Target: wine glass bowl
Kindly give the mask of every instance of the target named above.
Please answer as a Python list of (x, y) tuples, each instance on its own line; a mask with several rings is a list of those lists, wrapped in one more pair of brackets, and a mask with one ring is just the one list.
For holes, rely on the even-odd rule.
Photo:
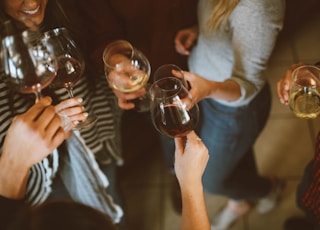
[(71, 38), (66, 28), (55, 28), (44, 33), (43, 36), (42, 41), (48, 48), (50, 52), (54, 55), (56, 59), (58, 64), (58, 68), (57, 75), (51, 86), (57, 88), (66, 88), (71, 98), (74, 96), (73, 91), (73, 87), (75, 83), (79, 80), (83, 73), (85, 68), (85, 63), (84, 58), (81, 53), (79, 49), (75, 43)]
[(178, 66), (174, 64), (165, 64), (157, 68), (153, 76), (153, 80), (154, 82), (160, 79), (170, 77), (176, 78), (180, 80), (185, 88), (189, 89), (191, 88), (187, 81), (184, 79), (184, 75), (182, 69)]
[(105, 72), (107, 80), (110, 86), (115, 89), (122, 92), (133, 92), (139, 89), (144, 86), (147, 82), (149, 78), (151, 70), (150, 64), (148, 60), (142, 52), (135, 48), (128, 42), (124, 40), (117, 40), (106, 46), (103, 55), (103, 59), (105, 67)]
[(150, 109), (152, 121), (155, 128), (162, 134), (166, 136), (171, 138), (184, 136), (188, 134), (191, 130), (194, 130), (197, 125), (199, 118), (199, 108), (197, 104), (193, 101), (192, 97), (181, 81), (177, 78), (171, 77), (163, 78), (158, 80), (153, 83), (149, 90), (151, 99), (150, 105)]
[[(58, 66), (57, 74), (55, 79), (51, 82), (51, 87), (56, 88), (65, 88), (68, 93), (70, 98), (74, 97), (73, 87), (83, 74), (85, 69), (85, 60), (79, 48), (75, 42), (68, 33), (67, 29), (62, 27), (63, 28), (55, 28), (51, 30), (44, 32), (42, 37), (41, 42), (45, 44), (56, 59)], [(90, 113), (85, 120), (77, 122), (79, 123), (73, 129), (79, 129), (91, 127), (97, 120), (97, 118), (94, 114)]]
[(295, 69), (292, 73), (292, 79), (290, 89), (290, 93), (289, 106), (295, 115), (300, 118), (317, 118), (320, 114), (320, 68), (316, 66), (308, 65), (304, 65)]
[[(151, 70), (150, 64), (146, 56), (139, 50), (133, 47), (128, 41), (122, 40), (117, 40), (107, 45), (105, 49), (103, 54), (103, 58), (105, 69), (105, 73), (108, 83), (110, 87), (121, 92), (128, 93), (138, 90), (143, 87), (148, 88), (147, 82), (148, 82)], [(144, 112), (149, 111), (149, 96), (147, 92), (144, 96), (128, 101), (135, 104), (134, 109), (138, 112)]]
[(2, 39), (2, 46), (4, 71), (6, 76), (6, 80), (10, 88), (21, 93), (34, 93), (36, 96), (36, 102), (41, 96), (41, 90), (49, 85), (55, 78), (57, 70), (57, 64), (54, 58), (44, 45), (37, 41), (30, 42), (27, 38), (28, 33), (25, 30), (23, 33), (7, 36)]

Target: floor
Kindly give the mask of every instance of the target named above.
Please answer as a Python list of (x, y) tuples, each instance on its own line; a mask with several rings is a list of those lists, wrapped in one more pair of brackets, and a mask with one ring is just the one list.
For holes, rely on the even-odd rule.
[[(310, 120), (304, 120), (294, 117), (289, 108), (279, 103), (276, 93), (276, 82), (284, 73), (285, 69), (293, 63), (300, 61), (311, 63), (320, 60), (320, 16), (319, 11), (311, 9), (303, 20), (289, 24), (280, 35), (269, 65), (268, 72), (269, 80), (272, 86), (273, 96), (273, 101), (271, 115), (266, 127), (259, 138), (255, 146), (256, 154), (259, 170), (262, 175), (275, 175), (283, 179), (287, 182), (278, 205), (272, 212), (262, 215), (257, 213), (253, 207), (249, 214), (239, 220), (232, 226), (231, 230), (281, 230), (284, 222), (290, 216), (302, 216), (303, 214), (297, 207), (295, 203), (295, 189), (302, 175), (304, 167), (312, 156), (316, 132), (320, 129), (320, 119)], [(155, 131), (151, 125), (142, 130), (139, 126), (139, 122), (133, 124), (124, 122), (124, 145), (125, 157), (129, 163), (124, 165), (120, 170), (120, 184), (126, 206), (127, 220), (131, 230), (179, 230), (180, 215), (174, 211), (170, 200), (170, 187), (174, 178), (168, 171), (163, 158), (160, 153), (157, 141), (150, 137), (155, 135)], [(206, 195), (208, 213), (210, 218), (225, 204), (225, 198), (211, 195)], [(130, 113), (126, 116), (135, 117), (149, 123), (149, 117), (134, 113)], [(138, 145), (125, 145), (131, 141)]]

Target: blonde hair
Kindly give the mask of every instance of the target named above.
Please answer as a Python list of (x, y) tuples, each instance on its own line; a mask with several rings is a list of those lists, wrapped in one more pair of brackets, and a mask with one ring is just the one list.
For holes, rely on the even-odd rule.
[(208, 26), (209, 30), (214, 30), (220, 27), (223, 28), (227, 25), (227, 22), (230, 15), (239, 2), (241, 0), (218, 0), (218, 1), (217, 5), (214, 1), (211, 1), (211, 6), (212, 4), (213, 9), (208, 21)]

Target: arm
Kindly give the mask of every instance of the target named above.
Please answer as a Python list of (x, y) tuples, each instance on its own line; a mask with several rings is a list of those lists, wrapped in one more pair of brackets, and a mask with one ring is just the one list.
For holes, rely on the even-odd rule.
[(186, 80), (190, 83), (191, 87), (190, 92), (193, 97), (194, 101), (197, 102), (204, 98), (212, 98), (224, 100), (228, 101), (232, 101), (236, 100), (241, 97), (241, 90), (240, 86), (236, 81), (232, 80), (229, 79), (222, 82), (212, 81), (204, 78), (194, 73), (184, 71), (184, 76)]
[(176, 138), (175, 141), (176, 148), (175, 155), (175, 169), (177, 178), (181, 187), (182, 203), (182, 219), (180, 227), (181, 230), (209, 230), (210, 226), (205, 203), (201, 178), (209, 158), (209, 157), (207, 148), (205, 146), (194, 132), (192, 132), (187, 135), (186, 139), (182, 138)]
[[(256, 94), (265, 84), (266, 80), (264, 74), (268, 60), (274, 47), (277, 36), (282, 26), (283, 14), (283, 0), (277, 1), (273, 0), (265, 1), (255, 1), (248, 0), (241, 1), (229, 18), (228, 28), (217, 32), (212, 31), (212, 50), (210, 47), (209, 39), (210, 33), (202, 35), (206, 38), (199, 39), (199, 43), (190, 59), (190, 63), (191, 69), (202, 76), (186, 73), (186, 79), (190, 82), (192, 90), (190, 92), (198, 101), (204, 98), (212, 98), (229, 102), (229, 104), (238, 105), (245, 104), (253, 98)], [(222, 66), (226, 66), (230, 71), (222, 71), (219, 60), (220, 53), (222, 56)], [(221, 36), (215, 36), (215, 33), (221, 33)], [(227, 48), (224, 54), (224, 48)], [(208, 58), (204, 58), (207, 54)]]
[(0, 195), (10, 199), (23, 199), (25, 194), (28, 173), (30, 168), (50, 154), (55, 148), (61, 144), (65, 137), (65, 134), (62, 128), (60, 127), (61, 123), (60, 117), (56, 114), (55, 109), (51, 104), (51, 99), (47, 97), (42, 99), (25, 113), (15, 117), (8, 131), (4, 142), (2, 154), (0, 158)]

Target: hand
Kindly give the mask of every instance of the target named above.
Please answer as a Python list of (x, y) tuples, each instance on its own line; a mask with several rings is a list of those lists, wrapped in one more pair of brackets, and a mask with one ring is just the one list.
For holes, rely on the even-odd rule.
[[(56, 112), (61, 116), (66, 116), (71, 124), (71, 129), (75, 127), (80, 122), (78, 121), (83, 121), (88, 117), (88, 113), (84, 112), (84, 108), (81, 103), (82, 103), (83, 99), (81, 98), (74, 97), (69, 99), (68, 99), (61, 102), (55, 106)], [(71, 134), (71, 133), (72, 132), (68, 133)]]
[(175, 47), (177, 52), (183, 55), (189, 55), (190, 53), (191, 48), (195, 43), (197, 39), (198, 35), (198, 27), (196, 26), (190, 28), (181, 30), (176, 34), (175, 41)]
[(201, 182), (202, 175), (204, 171), (209, 158), (208, 150), (204, 144), (194, 131), (192, 131), (184, 138), (178, 137), (180, 138), (175, 138), (175, 144), (176, 148), (175, 153), (175, 161), (174, 165), (175, 167), (175, 172), (180, 185), (182, 188), (189, 185), (191, 186), (195, 186)]
[(304, 65), (304, 63), (300, 63), (294, 64), (289, 67), (286, 71), (285, 75), (277, 82), (277, 92), (279, 99), (282, 104), (288, 105), (289, 100), (290, 96), (290, 87), (292, 76), (291, 76), (293, 71), (298, 67)]
[(28, 169), (33, 165), (44, 159), (46, 157), (56, 148), (62, 143), (65, 138), (64, 130), (60, 127), (61, 121), (59, 116), (56, 112), (54, 106), (51, 105), (52, 100), (48, 97), (42, 98), (25, 113), (14, 117), (13, 121), (9, 128), (4, 142), (1, 160), (7, 160), (12, 164), (16, 165), (19, 170)]
[(145, 87), (143, 87), (139, 89), (135, 91), (130, 93), (126, 93), (113, 89), (114, 94), (118, 97), (118, 103), (119, 107), (125, 110), (129, 110), (134, 108), (135, 106), (136, 105), (132, 102), (129, 101), (137, 98), (142, 97), (146, 94), (146, 91)]
[(213, 86), (212, 81), (210, 81), (196, 74), (190, 72), (184, 71), (183, 70), (183, 74), (186, 81), (189, 82), (190, 86), (189, 94), (190, 93), (191, 94), (194, 101), (194, 103), (198, 103), (201, 99), (208, 97), (213, 89), (211, 87)]

